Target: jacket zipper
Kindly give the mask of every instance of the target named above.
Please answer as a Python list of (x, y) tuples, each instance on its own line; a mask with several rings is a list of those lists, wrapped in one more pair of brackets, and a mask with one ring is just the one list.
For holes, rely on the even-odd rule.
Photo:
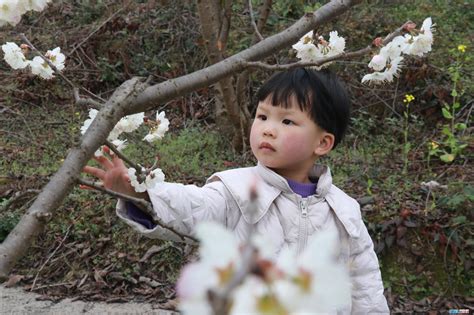
[(303, 198), (299, 201), (299, 205), (301, 212), (300, 220), (299, 233), (298, 244), (298, 248), (297, 250), (298, 254), (302, 253), (306, 246), (307, 240), (307, 228), (308, 214), (307, 210), (308, 198)]

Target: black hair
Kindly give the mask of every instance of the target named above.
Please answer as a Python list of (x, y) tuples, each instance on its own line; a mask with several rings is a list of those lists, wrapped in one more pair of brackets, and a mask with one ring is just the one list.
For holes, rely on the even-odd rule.
[(257, 98), (259, 102), (264, 101), (269, 97), (273, 106), (281, 106), (289, 109), (292, 105), (292, 97), (296, 97), (300, 110), (308, 112), (312, 120), (321, 128), (335, 136), (334, 148), (341, 141), (347, 129), (350, 119), (350, 99), (344, 86), (334, 74), (327, 70), (318, 71), (311, 69), (301, 68), (298, 68), (276, 73), (264, 83), (257, 93)]

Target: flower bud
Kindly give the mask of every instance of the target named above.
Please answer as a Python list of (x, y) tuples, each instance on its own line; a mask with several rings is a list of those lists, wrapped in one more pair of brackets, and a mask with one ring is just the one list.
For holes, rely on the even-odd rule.
[(416, 27), (416, 24), (413, 22), (409, 21), (405, 23), (402, 28), (404, 31), (409, 32), (413, 31)]
[(382, 46), (383, 40), (381, 37), (378, 37), (374, 39), (372, 43), (373, 46), (378, 47)]

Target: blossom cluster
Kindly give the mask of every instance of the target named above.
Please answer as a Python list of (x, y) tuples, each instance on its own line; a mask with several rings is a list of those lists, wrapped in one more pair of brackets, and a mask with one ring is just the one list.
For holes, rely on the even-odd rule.
[(19, 23), (23, 14), (31, 10), (39, 12), (42, 11), (51, 0), (0, 0), (0, 27), (9, 24), (13, 26)]
[[(361, 83), (368, 82), (375, 83), (392, 82), (393, 78), (397, 76), (401, 68), (403, 59), (402, 54), (417, 56), (422, 56), (431, 50), (433, 39), (433, 27), (431, 18), (427, 17), (424, 21), (420, 30), (415, 29), (416, 24), (410, 23), (406, 29), (410, 32), (403, 36), (398, 36), (381, 48), (379, 52), (372, 58), (368, 66), (374, 71), (364, 76)], [(312, 31), (302, 37), (292, 48), (296, 50), (298, 58), (303, 62), (317, 63), (323, 58), (335, 56), (344, 52), (345, 46), (345, 39), (339, 36), (336, 30), (330, 33), (328, 42), (321, 36), (315, 37)], [(314, 68), (320, 69), (332, 63), (328, 62)]]
[[(126, 116), (120, 119), (120, 120), (109, 134), (107, 138), (120, 152), (127, 146), (127, 140), (118, 139), (124, 133), (130, 133), (136, 130), (146, 121), (146, 123), (149, 127), (149, 133), (142, 139), (150, 143), (161, 139), (169, 128), (169, 121), (165, 116), (165, 112), (162, 111), (156, 114), (156, 119), (154, 120), (146, 119), (144, 112)], [(128, 171), (131, 181), (131, 183), (137, 192), (143, 192), (147, 189), (151, 189), (159, 182), (164, 181), (164, 175), (161, 169), (157, 168), (148, 172), (144, 169), (141, 170), (142, 173), (147, 173), (146, 177), (143, 182), (138, 179), (136, 174), (137, 170), (131, 167)], [(85, 120), (81, 128), (81, 133), (85, 134), (98, 114), (98, 110), (94, 109), (89, 109), (89, 118)], [(104, 155), (103, 147), (100, 147), (95, 153), (96, 157)]]
[(401, 68), (403, 59), (402, 55), (422, 56), (431, 50), (433, 39), (433, 31), (434, 31), (431, 17), (427, 17), (423, 22), (420, 30), (410, 29), (408, 34), (404, 35), (405, 36), (400, 35), (396, 37), (386, 45), (379, 50), (378, 54), (374, 55), (368, 66), (375, 71), (362, 77), (362, 83), (366, 82), (375, 83), (392, 82), (393, 78), (397, 76)]
[[(337, 31), (330, 32), (329, 37), (329, 41), (326, 41), (323, 36), (319, 36), (316, 38), (311, 30), (310, 32), (303, 36), (297, 43), (291, 47), (297, 51), (297, 56), (301, 61), (305, 62), (309, 62), (313, 63), (324, 57), (331, 57), (343, 53), (345, 48), (345, 40), (343, 37), (339, 36)], [(315, 66), (318, 70), (330, 64), (329, 62), (319, 66)]]
[(206, 222), (197, 226), (196, 234), (200, 241), (200, 260), (185, 266), (177, 283), (176, 289), (179, 299), (179, 309), (184, 314), (212, 314), (213, 310), (209, 296), (210, 291), (221, 292), (235, 276), (245, 259), (242, 252), (246, 246), (253, 246), (256, 269), (244, 277), (242, 282), (230, 293), (229, 314), (308, 314), (334, 312), (349, 306), (351, 299), (351, 287), (348, 268), (336, 260), (338, 252), (337, 234), (323, 230), (309, 241), (307, 248), (298, 256), (293, 248), (285, 248), (277, 255), (270, 239), (257, 234), (253, 235), (249, 244), (241, 244), (236, 238), (235, 234), (216, 223)]
[[(32, 73), (46, 79), (50, 79), (54, 77), (54, 72), (46, 60), (39, 56), (35, 56), (32, 60), (28, 60), (23, 52), (29, 49), (26, 45), (21, 47), (12, 42), (8, 42), (1, 47), (4, 53), (4, 60), (14, 69), (24, 69), (29, 67)], [(62, 71), (64, 69), (65, 55), (60, 52), (60, 47), (56, 47), (55, 49), (46, 51), (45, 57), (55, 66), (58, 71)]]

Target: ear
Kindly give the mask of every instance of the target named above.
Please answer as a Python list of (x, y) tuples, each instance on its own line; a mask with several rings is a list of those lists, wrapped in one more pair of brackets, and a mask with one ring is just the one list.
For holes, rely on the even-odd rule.
[(323, 133), (319, 139), (314, 150), (314, 154), (319, 157), (328, 154), (332, 149), (334, 145), (335, 140), (335, 136), (333, 134), (323, 131)]

